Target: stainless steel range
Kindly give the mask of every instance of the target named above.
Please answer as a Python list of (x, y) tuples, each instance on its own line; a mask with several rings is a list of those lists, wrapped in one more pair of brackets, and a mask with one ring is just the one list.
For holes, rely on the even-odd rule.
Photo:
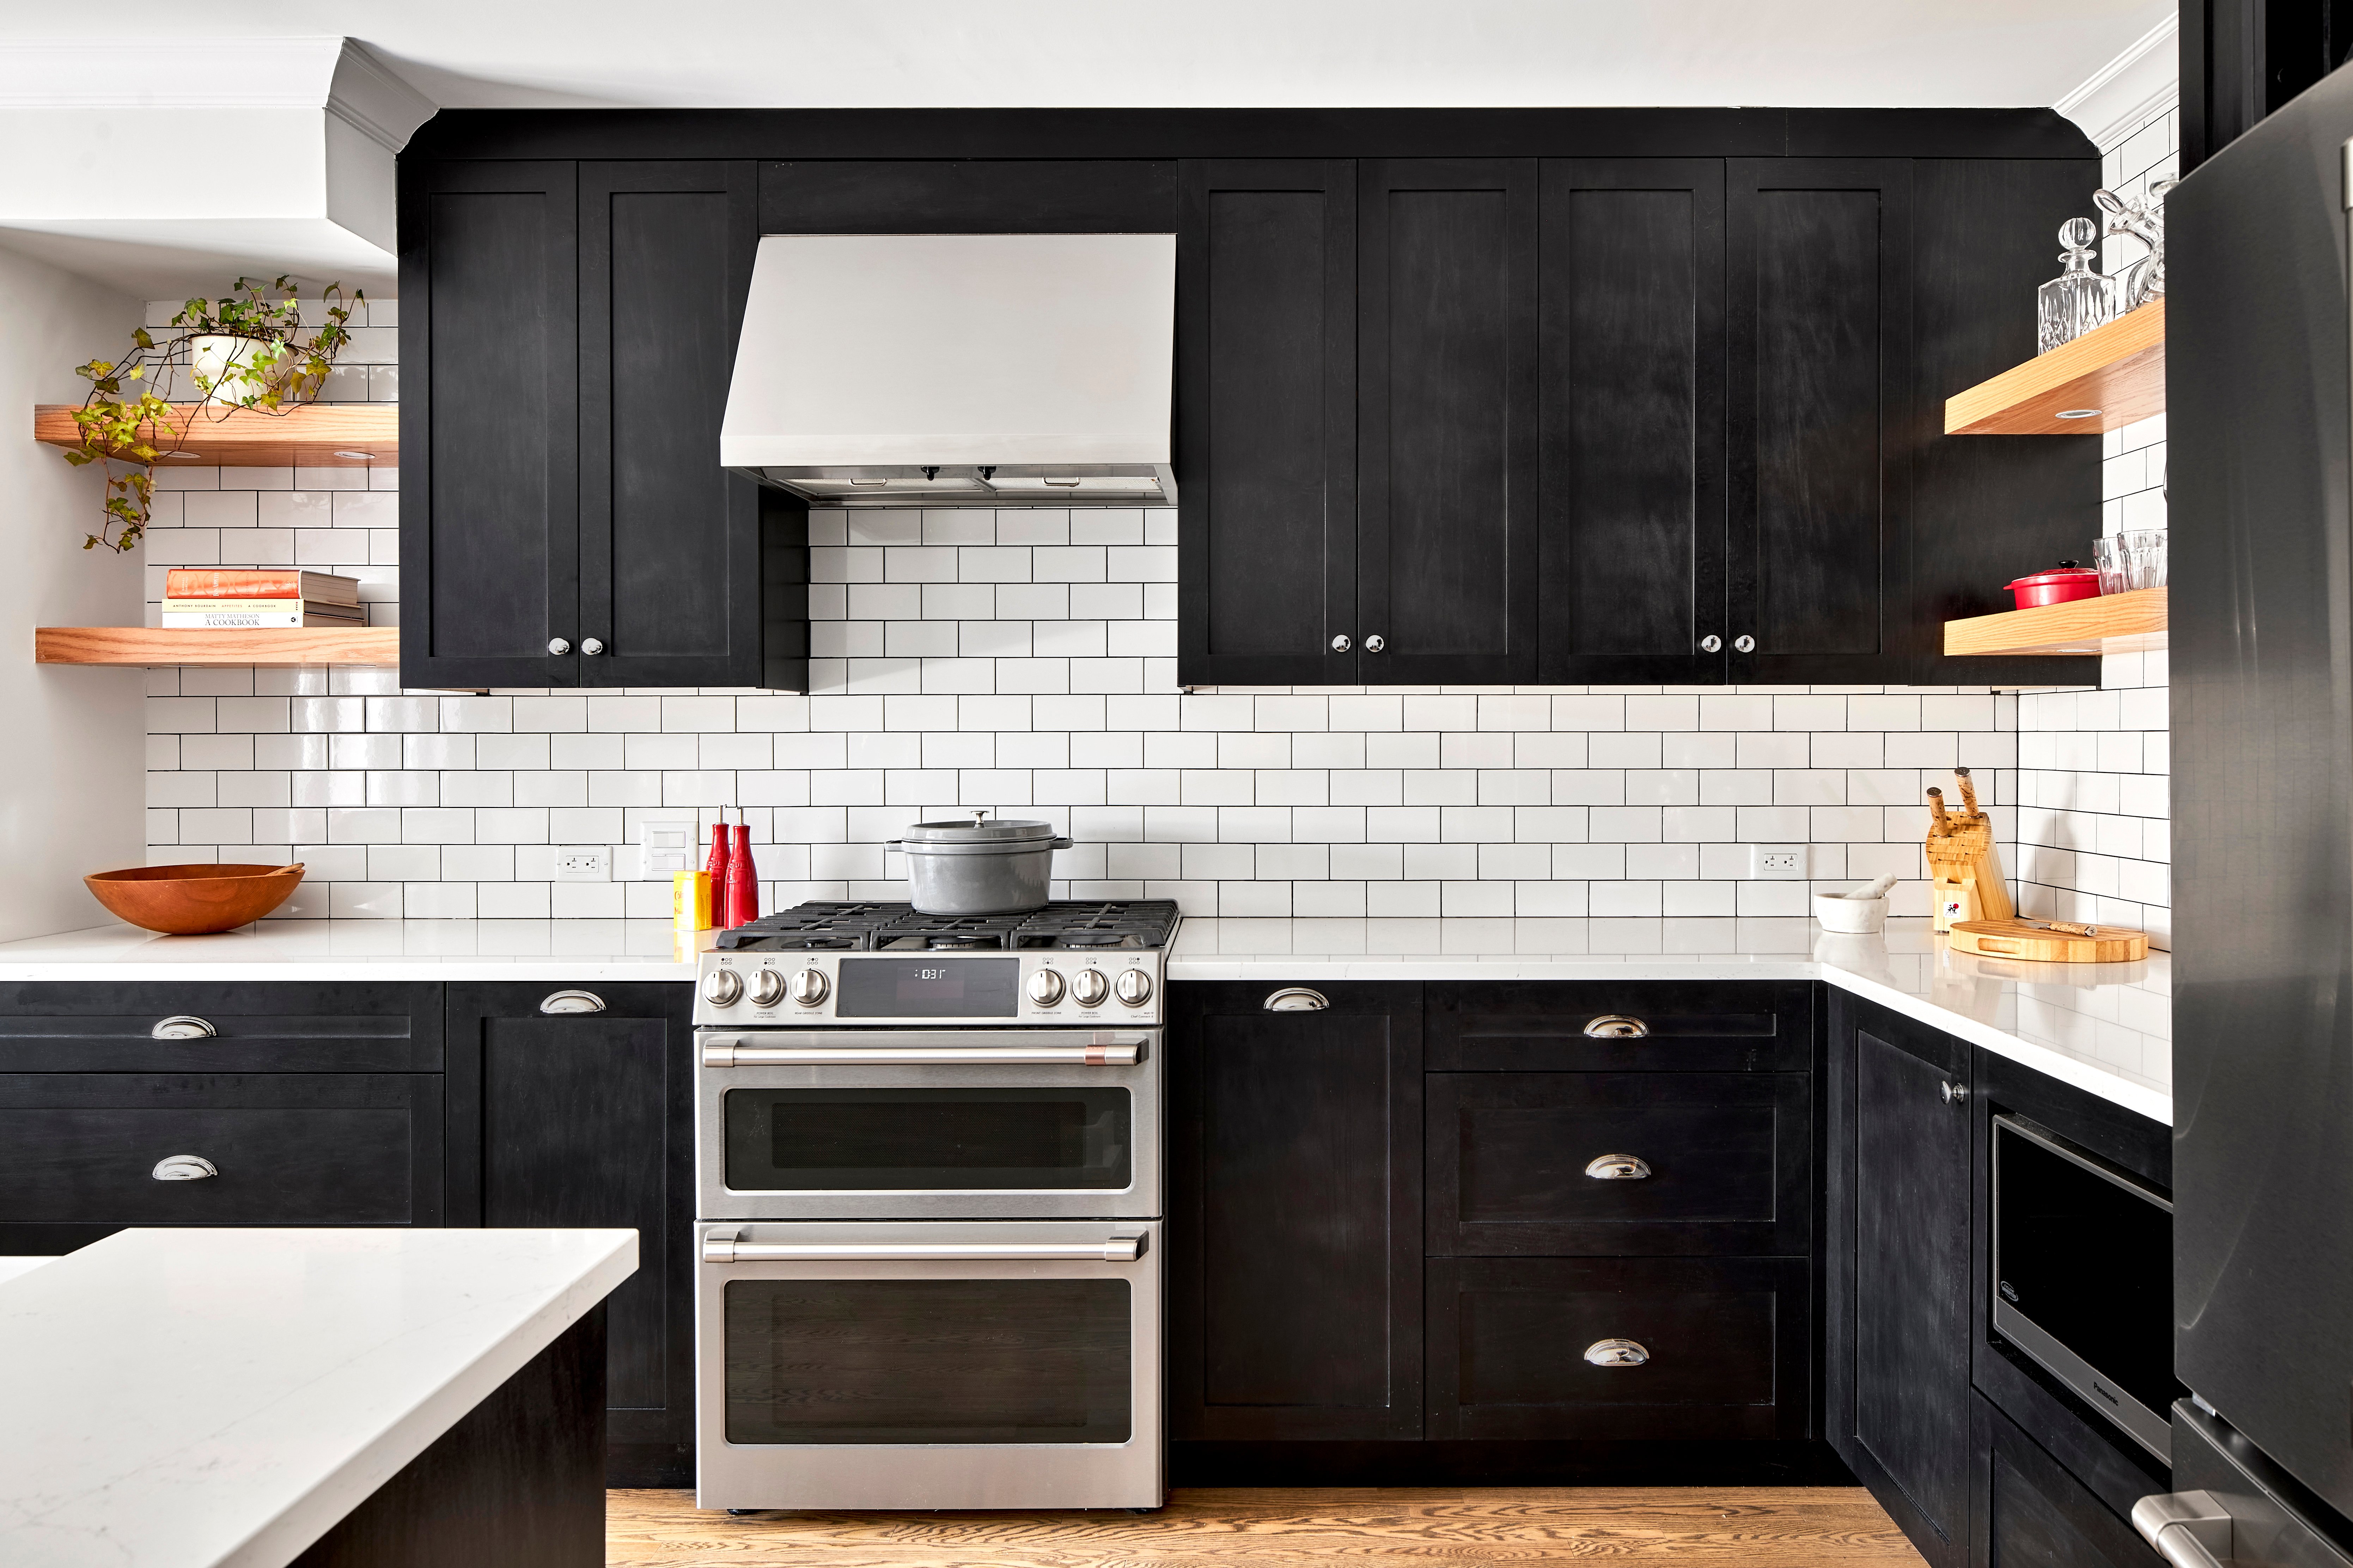
[(1026, 915), (936, 917), (885, 903), (807, 903), (725, 933), (702, 961), (698, 986), (698, 1495), (705, 1509), (1156, 1508), (1163, 1500), (1161, 1392), (1162, 1015), (1166, 962), (1179, 915), (1166, 902), (1055, 903)]

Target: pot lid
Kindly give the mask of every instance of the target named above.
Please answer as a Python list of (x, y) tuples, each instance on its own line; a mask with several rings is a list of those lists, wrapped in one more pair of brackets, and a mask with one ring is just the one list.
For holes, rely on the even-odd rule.
[(2018, 578), (2004, 587), (2030, 586), (2062, 584), (2084, 578), (2097, 578), (2098, 573), (2094, 569), (2082, 567), (2073, 561), (2063, 561), (2057, 567)]
[(1007, 844), (1051, 839), (1058, 837), (1057, 830), (1049, 823), (1032, 820), (991, 818), (986, 811), (975, 810), (968, 820), (920, 823), (912, 826), (903, 833), (902, 842), (909, 844)]

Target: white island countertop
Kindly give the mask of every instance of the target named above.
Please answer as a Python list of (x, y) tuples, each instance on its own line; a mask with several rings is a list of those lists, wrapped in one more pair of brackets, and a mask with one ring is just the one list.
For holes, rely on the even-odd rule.
[[(2116, 964), (2047, 964), (1951, 954), (1923, 919), (1891, 921), (1883, 937), (1825, 934), (1809, 919), (1363, 919), (1187, 917), (1169, 962), (1170, 980), (1820, 979), (2155, 1119), (2171, 1121), (2169, 955)], [(684, 981), (694, 977), (697, 938), (677, 939), (664, 921), (271, 921), (220, 936), (169, 937), (119, 925), (0, 944), (0, 982), (224, 980), (524, 981)]]
[(147, 1228), (125, 1230), (0, 1284), (0, 1563), (17, 1568), (275, 1568), (290, 1562), (596, 1305), (637, 1267), (637, 1233), (628, 1230)]

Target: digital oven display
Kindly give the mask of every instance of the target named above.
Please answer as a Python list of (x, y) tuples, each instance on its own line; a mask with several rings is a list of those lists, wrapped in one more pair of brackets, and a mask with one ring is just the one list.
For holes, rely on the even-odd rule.
[(1016, 957), (899, 957), (844, 958), (839, 964), (839, 993), (834, 1015), (839, 1018), (1012, 1018), (1018, 1016), (1020, 960)]

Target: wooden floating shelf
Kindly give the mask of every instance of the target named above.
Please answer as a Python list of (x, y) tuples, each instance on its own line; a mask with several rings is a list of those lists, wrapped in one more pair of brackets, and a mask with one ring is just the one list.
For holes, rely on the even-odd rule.
[(54, 626), (36, 628), (35, 662), (46, 664), (137, 666), (228, 666), (288, 667), (331, 665), (398, 667), (398, 627), (310, 628), (183, 628)]
[[(1947, 399), (1944, 431), (1949, 435), (2079, 435), (2114, 430), (2165, 412), (2165, 301), (2161, 297), (2064, 344)], [(2092, 417), (2059, 419), (2061, 411), (2097, 409)]]
[[(293, 405), (279, 412), (211, 407), (197, 404), (174, 404), (170, 419), (143, 428), (150, 442), (160, 449), (157, 467), (219, 467), (397, 468), (399, 458), (397, 404), (312, 404)], [(75, 405), (37, 405), (33, 431), (37, 441), (63, 447), (79, 447), (82, 441), (73, 419)]]
[(1949, 656), (2119, 654), (2165, 649), (2168, 645), (2168, 589), (2154, 588), (1946, 622), (1944, 651)]

